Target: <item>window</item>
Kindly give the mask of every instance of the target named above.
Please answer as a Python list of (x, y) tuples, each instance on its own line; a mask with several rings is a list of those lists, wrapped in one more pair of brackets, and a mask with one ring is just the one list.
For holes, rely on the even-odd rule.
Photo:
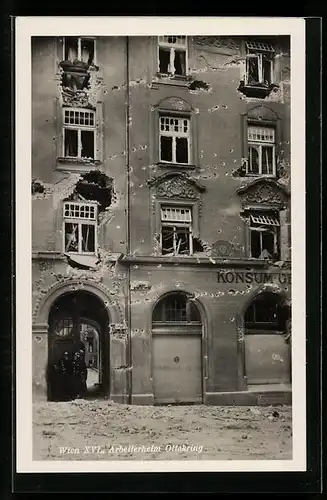
[(83, 62), (88, 65), (94, 64), (95, 54), (95, 39), (76, 37), (64, 37), (64, 60), (73, 62), (76, 59)]
[(254, 212), (250, 214), (250, 245), (251, 257), (255, 258), (277, 260), (280, 258), (279, 242), (280, 236), (280, 229), (279, 214), (274, 212)]
[(187, 40), (186, 36), (158, 36), (158, 71), (160, 74), (172, 76), (185, 76), (187, 73)]
[(60, 319), (56, 322), (55, 327), (55, 332), (58, 336), (62, 337), (66, 337), (70, 335), (72, 331), (74, 324), (72, 319), (70, 318), (63, 318), (65, 319)]
[(97, 206), (95, 203), (75, 202), (65, 202), (63, 211), (64, 221), (64, 253), (83, 254), (94, 254), (96, 250), (96, 239), (97, 217)]
[(95, 112), (89, 109), (75, 108), (71, 108), (63, 107), (63, 156), (67, 158), (72, 158), (95, 159), (95, 141), (96, 137), (95, 130)]
[(285, 308), (283, 309), (281, 300), (270, 293), (264, 293), (259, 295), (258, 295), (247, 309), (244, 318), (246, 329), (262, 331), (262, 329), (267, 330), (271, 329), (276, 331), (281, 330), (285, 330), (286, 325), (285, 324), (288, 312)]
[(159, 146), (160, 154), (160, 161), (183, 164), (190, 164), (190, 119), (188, 118), (165, 115), (159, 115), (159, 136), (160, 142)]
[(193, 251), (192, 224), (192, 219), (191, 208), (185, 207), (163, 206), (161, 208), (161, 247), (163, 255), (172, 255), (181, 254), (192, 255)]
[(247, 175), (275, 175), (276, 168), (275, 165), (275, 129), (270, 127), (264, 127), (248, 125), (247, 132), (248, 136), (248, 154)]
[(200, 322), (201, 320), (199, 312), (194, 303), (183, 293), (173, 293), (159, 302), (159, 303), (155, 308), (153, 314), (153, 322)]
[(254, 86), (259, 85), (269, 86), (273, 81), (273, 64), (275, 52), (272, 45), (264, 43), (246, 42), (246, 79), (245, 84)]

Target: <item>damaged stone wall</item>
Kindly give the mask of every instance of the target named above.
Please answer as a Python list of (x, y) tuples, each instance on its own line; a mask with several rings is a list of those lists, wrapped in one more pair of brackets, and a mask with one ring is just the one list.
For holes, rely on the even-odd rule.
[[(206, 188), (202, 201), (200, 224), (200, 237), (204, 253), (209, 258), (219, 252), (221, 256), (240, 257), (245, 256), (244, 237), (244, 222), (240, 214), (240, 202), (235, 192), (240, 186), (253, 180), (243, 175), (242, 170), (246, 153), (244, 145), (243, 115), (257, 105), (267, 106), (277, 114), (281, 128), (281, 136), (277, 149), (278, 182), (284, 186), (289, 185), (290, 149), (289, 102), (279, 90), (264, 99), (248, 98), (238, 91), (245, 60), (241, 52), (241, 41), (237, 39), (219, 41), (199, 39), (191, 48), (189, 62), (189, 75), (183, 84), (179, 82), (162, 83), (155, 73), (153, 60), (155, 52), (151, 44), (156, 43), (146, 38), (132, 37), (130, 42), (131, 58), (139, 62), (130, 66), (130, 80), (133, 84), (130, 89), (131, 198), (132, 216), (132, 253), (138, 255), (150, 255), (158, 253), (155, 223), (152, 216), (147, 220), (153, 204), (147, 183), (149, 179), (169, 171), (172, 167), (163, 168), (162, 164), (158, 165), (158, 129), (155, 122), (159, 119), (155, 109), (163, 99), (173, 97), (187, 102), (193, 107), (194, 127), (193, 148), (196, 156), (192, 162), (196, 168), (180, 168), (181, 172), (202, 183)], [(278, 84), (289, 86), (289, 57), (285, 48), (278, 46), (276, 69)], [(148, 50), (149, 57), (139, 57)]]
[[(63, 75), (73, 74), (76, 69), (67, 68), (63, 62), (63, 39), (57, 38), (34, 37), (32, 49), (33, 59), (32, 101), (33, 105), (32, 183), (31, 188), (32, 202), (33, 286), (34, 304), (38, 302), (54, 283), (75, 278), (103, 283), (114, 296), (124, 304), (126, 281), (125, 271), (116, 262), (119, 255), (126, 252), (125, 198), (126, 188), (126, 159), (125, 92), (118, 93), (113, 89), (117, 82), (125, 87), (125, 47), (123, 37), (103, 37), (96, 40), (97, 65), (92, 64), (76, 73), (77, 77), (83, 71), (88, 74), (87, 85), (75, 85)], [(95, 262), (91, 267), (80, 266), (63, 254), (63, 201), (71, 199), (96, 201), (98, 205), (98, 218), (97, 223), (98, 245)], [(60, 159), (62, 135), (60, 120), (63, 105), (70, 105), (82, 110), (90, 106), (99, 111), (97, 118), (97, 133), (102, 140), (97, 142), (101, 148), (101, 162), (92, 164), (83, 162), (65, 163)]]

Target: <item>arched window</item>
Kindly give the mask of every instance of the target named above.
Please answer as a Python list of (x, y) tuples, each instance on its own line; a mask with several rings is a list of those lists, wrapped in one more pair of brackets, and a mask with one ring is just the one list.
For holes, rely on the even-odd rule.
[(199, 312), (193, 301), (184, 293), (172, 293), (160, 301), (155, 308), (153, 314), (153, 323), (176, 322), (186, 323), (195, 322), (199, 323), (201, 320)]
[(258, 295), (247, 309), (244, 318), (246, 331), (258, 331), (267, 330), (284, 332), (287, 318), (285, 307), (283, 307), (281, 298), (271, 293)]

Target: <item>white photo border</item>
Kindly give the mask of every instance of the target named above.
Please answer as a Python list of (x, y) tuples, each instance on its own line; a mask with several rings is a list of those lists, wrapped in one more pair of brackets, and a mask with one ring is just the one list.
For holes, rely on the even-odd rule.
[[(16, 18), (15, 76), (16, 130), (15, 150), (16, 158), (15, 172), (16, 218), (16, 329), (15, 333), (16, 357), (16, 473), (45, 472), (49, 473), (80, 472), (234, 472), (306, 471), (306, 295), (305, 216), (306, 205), (305, 188), (305, 19), (296, 17), (151, 17), (134, 16), (70, 17), (31, 16)], [(164, 33), (168, 34), (205, 35), (289, 35), (291, 40), (291, 160), (292, 166), (291, 185), (292, 287), (292, 387), (293, 451), (291, 460), (173, 461), (32, 461), (32, 293), (31, 268), (32, 257), (31, 226), (31, 67), (31, 36), (74, 36), (78, 35), (115, 36), (146, 36)]]

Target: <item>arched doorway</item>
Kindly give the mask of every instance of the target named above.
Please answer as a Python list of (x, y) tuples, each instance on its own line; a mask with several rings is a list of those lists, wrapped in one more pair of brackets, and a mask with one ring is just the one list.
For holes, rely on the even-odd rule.
[(152, 319), (152, 367), (154, 390), (154, 400), (156, 404), (171, 403), (202, 403), (203, 397), (202, 352), (202, 324), (199, 310), (188, 294), (180, 292), (167, 295), (161, 299), (154, 309)]
[(71, 399), (67, 392), (59, 389), (58, 367), (63, 359), (67, 360), (66, 364), (70, 377), (72, 364), (75, 353), (82, 351), (82, 359), (85, 363), (86, 387), (82, 397), (106, 393), (109, 387), (109, 349), (107, 332), (109, 321), (108, 314), (104, 305), (98, 297), (89, 292), (79, 290), (74, 292), (68, 292), (58, 297), (50, 309), (48, 322), (49, 326), (48, 379), (48, 400), (54, 400)]
[(282, 297), (271, 292), (265, 292), (256, 296), (246, 310), (244, 316), (245, 366), (245, 371), (248, 387), (262, 385), (268, 385), (271, 387), (275, 384), (291, 384), (291, 353), (290, 330), (290, 308)]

